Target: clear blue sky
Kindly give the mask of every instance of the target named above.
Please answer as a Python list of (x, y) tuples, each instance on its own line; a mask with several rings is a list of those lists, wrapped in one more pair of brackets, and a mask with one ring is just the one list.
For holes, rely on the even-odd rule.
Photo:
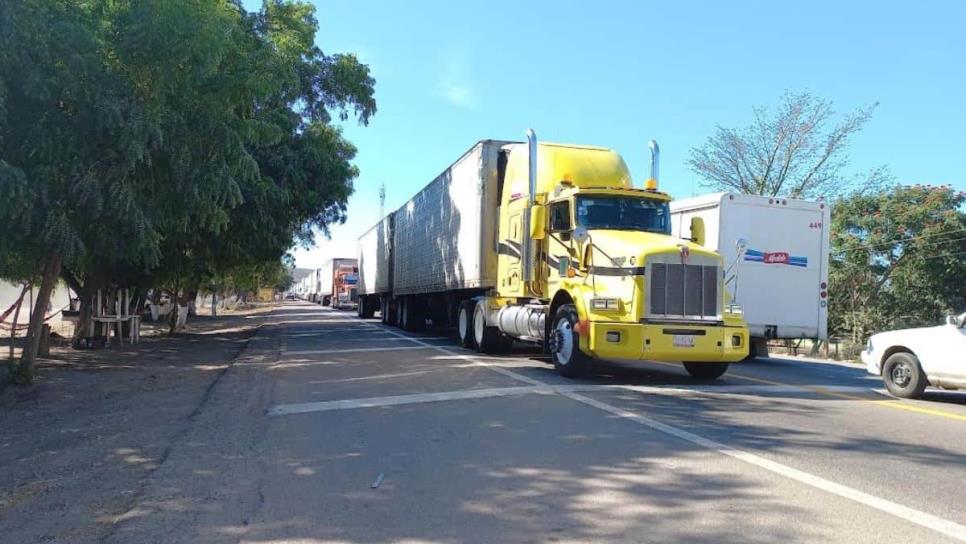
[(689, 149), (705, 140), (718, 124), (738, 127), (750, 121), (752, 105), (776, 105), (784, 90), (808, 90), (831, 101), (843, 112), (879, 101), (880, 105), (869, 125), (852, 141), (850, 171), (860, 172), (885, 163), (902, 183), (966, 184), (966, 2), (867, 2), (717, 2), (415, 1), (317, 1), (320, 47), (327, 52), (353, 52), (372, 67), (379, 110), (367, 128), (348, 123), (344, 134), (360, 148), (356, 163), (361, 170), (346, 225), (335, 228), (332, 242), (296, 255), (299, 266), (317, 266), (334, 252), (354, 254), (354, 238), (378, 219), (378, 183), (387, 183), (387, 209), (395, 209), (480, 138), (521, 139), (526, 127), (533, 127), (541, 139), (608, 146), (622, 153), (638, 183), (648, 164), (647, 140), (656, 138), (662, 146), (662, 188), (679, 197), (704, 192), (684, 163)]

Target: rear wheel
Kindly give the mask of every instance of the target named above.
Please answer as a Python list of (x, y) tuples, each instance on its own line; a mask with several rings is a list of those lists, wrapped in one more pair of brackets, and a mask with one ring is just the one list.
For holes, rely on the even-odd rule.
[(472, 319), (472, 324), (473, 336), (477, 351), (488, 354), (502, 352), (506, 344), (501, 333), (497, 327), (486, 326), (486, 306), (485, 302), (481, 301), (474, 304)]
[(425, 323), (421, 308), (416, 300), (412, 298), (407, 298), (402, 300), (402, 318), (400, 324), (403, 329), (409, 331), (417, 331), (422, 329)]
[(683, 363), (686, 370), (692, 377), (703, 380), (713, 380), (719, 378), (728, 370), (729, 363), (692, 363), (686, 362)]
[(400, 328), (404, 328), (403, 321), (403, 315), (405, 304), (405, 298), (401, 298), (396, 301), (395, 321), (395, 325)]
[(464, 300), (459, 305), (457, 316), (457, 328), (460, 345), (466, 348), (472, 349), (476, 346), (475, 341), (473, 323), (475, 301), (471, 300)]
[(559, 307), (554, 316), (549, 338), (548, 345), (555, 369), (562, 376), (569, 378), (579, 377), (588, 371), (592, 362), (592, 358), (582, 352), (579, 347), (580, 334), (577, 330), (578, 316), (575, 306), (571, 303)]
[(366, 296), (364, 297), (360, 297), (358, 301), (358, 306), (361, 313), (361, 317), (368, 319), (373, 318), (376, 310), (377, 301), (374, 297)]
[(922, 395), (927, 384), (927, 380), (915, 355), (907, 352), (901, 352), (890, 355), (883, 367), (883, 380), (890, 393), (901, 398), (916, 398)]

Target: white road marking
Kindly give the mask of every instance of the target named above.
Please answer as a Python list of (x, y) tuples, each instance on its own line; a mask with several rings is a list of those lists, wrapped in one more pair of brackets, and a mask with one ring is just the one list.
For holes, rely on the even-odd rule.
[(343, 400), (314, 402), (278, 405), (271, 408), (267, 411), (267, 415), (274, 416), (359, 408), (368, 408), (392, 406), (419, 403), (426, 403), (459, 400), (476, 399), (533, 394), (551, 394), (555, 392), (552, 387), (520, 386), (514, 387), (494, 388), (443, 392)]
[[(639, 393), (682, 395), (697, 395), (752, 394), (764, 392), (784, 392), (788, 389), (800, 390), (800, 389), (766, 385), (706, 386), (640, 386), (596, 384), (557, 385), (546, 384), (539, 386), (516, 386), (497, 388), (474, 389), (379, 397), (349, 399), (276, 405), (268, 410), (268, 415), (282, 415), (315, 412), (404, 405), (496, 397), (517, 396), (532, 394), (559, 394), (569, 397), (568, 393), (603, 391), (631, 391)], [(382, 379), (428, 373), (429, 371), (377, 375), (362, 377), (309, 382), (315, 384), (322, 383)], [(278, 365), (285, 366), (286, 362)]]
[[(684, 430), (585, 396), (575, 392), (562, 391), (561, 394), (576, 401), (703, 447), (804, 484), (864, 505), (950, 537), (966, 543), (966, 527), (958, 523), (881, 498), (762, 457), (689, 432)], [(504, 375), (534, 386), (546, 386), (547, 384), (512, 371), (477, 359), (476, 363)], [(434, 348), (449, 355), (458, 356), (462, 355), (447, 348), (412, 340), (425, 346)]]
[(310, 350), (288, 351), (287, 354), (294, 355), (326, 355), (333, 354), (356, 353), (390, 351), (430, 349), (437, 347), (430, 344), (425, 344), (425, 346), (401, 346), (385, 347), (365, 348), (343, 349), (330, 349)]
[[(339, 338), (337, 342), (400, 342), (404, 339), (388, 335), (374, 335), (368, 333), (350, 338)], [(317, 339), (325, 335), (287, 335), (286, 338), (295, 339)]]
[(560, 392), (563, 396), (664, 433), (780, 475), (798, 482), (862, 504), (961, 541), (966, 542), (966, 527), (955, 522), (884, 499), (762, 457), (758, 455), (726, 445), (617, 407), (573, 392)]

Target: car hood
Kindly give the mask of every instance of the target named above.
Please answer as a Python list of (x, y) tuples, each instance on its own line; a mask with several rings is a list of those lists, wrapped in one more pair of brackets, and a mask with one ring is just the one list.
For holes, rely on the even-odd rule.
[(871, 336), (870, 339), (874, 345), (878, 343), (894, 343), (903, 339), (913, 339), (927, 335), (934, 331), (941, 329), (950, 325), (940, 325), (938, 326), (911, 328), (880, 332)]

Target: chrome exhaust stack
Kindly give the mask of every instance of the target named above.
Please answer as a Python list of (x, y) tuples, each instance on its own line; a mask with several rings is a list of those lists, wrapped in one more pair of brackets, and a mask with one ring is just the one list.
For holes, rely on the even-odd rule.
[(533, 242), (530, 237), (531, 209), (535, 202), (535, 198), (537, 182), (537, 155), (538, 145), (537, 138), (532, 128), (527, 130), (529, 168), (528, 177), (529, 191), (527, 207), (524, 214), (523, 229), (522, 259), (523, 263), (522, 278), (523, 282), (528, 283), (532, 281), (533, 271), (534, 266), (533, 259)]
[(660, 151), (658, 144), (655, 140), (650, 140), (648, 146), (651, 152), (651, 160), (649, 177), (645, 183), (645, 190), (656, 191), (658, 187)]

